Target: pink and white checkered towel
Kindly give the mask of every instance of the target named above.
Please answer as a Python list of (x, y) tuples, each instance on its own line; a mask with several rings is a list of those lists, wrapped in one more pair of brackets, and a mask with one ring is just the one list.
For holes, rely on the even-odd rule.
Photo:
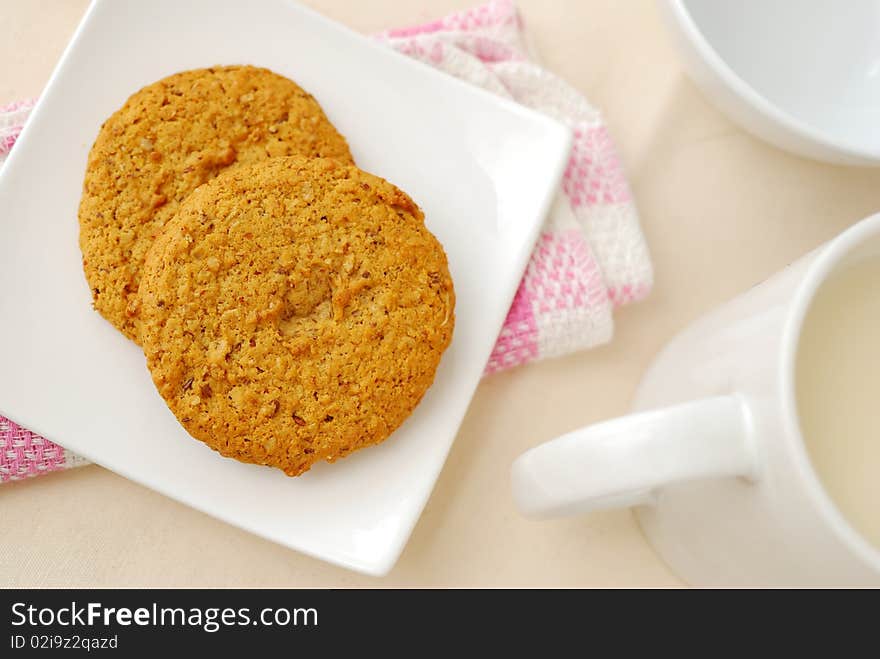
[[(375, 37), (396, 50), (446, 72), (556, 118), (573, 129), (574, 144), (561, 186), (488, 364), (486, 374), (539, 359), (559, 356), (605, 343), (613, 336), (612, 308), (642, 299), (650, 291), (653, 279), (652, 266), (630, 191), (614, 146), (601, 116), (576, 89), (539, 66), (526, 43), (523, 25), (512, 0), (492, 0), (486, 4), (423, 25), (387, 31)], [(84, 459), (0, 416), (0, 481), (14, 480), (86, 464)], [(29, 100), (0, 108), (0, 166), (11, 149), (34, 103)]]

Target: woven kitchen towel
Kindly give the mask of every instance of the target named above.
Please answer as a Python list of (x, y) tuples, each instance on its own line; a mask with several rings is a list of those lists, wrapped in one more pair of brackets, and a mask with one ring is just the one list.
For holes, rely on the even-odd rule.
[[(376, 39), (405, 54), (462, 79), (547, 114), (567, 124), (573, 131), (574, 143), (562, 183), (485, 371), (490, 373), (538, 359), (559, 356), (608, 342), (613, 334), (612, 308), (646, 297), (652, 286), (652, 267), (635, 208), (617, 153), (601, 116), (577, 90), (539, 66), (526, 43), (521, 20), (512, 0), (492, 0), (487, 4), (422, 25), (383, 32)], [(84, 464), (85, 460), (0, 416), (0, 481), (14, 480)], [(0, 108), (0, 165), (11, 149), (34, 103), (23, 102)]]

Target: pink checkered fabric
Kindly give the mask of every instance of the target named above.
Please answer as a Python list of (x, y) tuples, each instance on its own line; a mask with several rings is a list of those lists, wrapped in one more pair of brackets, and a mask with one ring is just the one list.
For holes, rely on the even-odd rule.
[(20, 134), (26, 119), (34, 105), (35, 100), (32, 99), (24, 101), (20, 101), (4, 105), (0, 105), (0, 165), (3, 162)]
[(84, 459), (71, 453), (62, 447), (16, 424), (10, 420), (0, 416), (0, 482), (22, 479), (76, 466), (87, 463)]
[[(609, 132), (599, 112), (574, 88), (536, 64), (524, 38), (523, 24), (512, 0), (495, 0), (423, 25), (390, 30), (375, 37), (398, 51), (462, 79), (554, 117), (572, 128), (574, 146), (557, 195), (485, 371), (491, 373), (539, 359), (568, 354), (607, 342), (613, 335), (613, 307), (641, 300), (651, 291), (653, 276), (651, 263), (626, 177)], [(86, 462), (59, 447), (0, 416), (0, 480), (4, 481), (51, 472)], [(17, 138), (33, 103), (23, 102), (0, 108), (0, 165)]]

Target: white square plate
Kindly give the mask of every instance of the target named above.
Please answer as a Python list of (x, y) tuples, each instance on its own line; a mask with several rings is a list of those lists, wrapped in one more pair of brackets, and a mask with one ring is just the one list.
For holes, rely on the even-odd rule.
[[(65, 53), (0, 177), (0, 413), (124, 476), (232, 524), (311, 555), (369, 574), (384, 575), (395, 563), (431, 491), (483, 371), (560, 176), (569, 147), (569, 132), (560, 124), (403, 57), (288, 0), (188, 0), (98, 0), (91, 7)], [(424, 208), (428, 225), (447, 249), (458, 300), (456, 333), (433, 386), (409, 420), (385, 444), (362, 451), (334, 465), (321, 464), (294, 480), (275, 470), (225, 459), (185, 434), (154, 389), (139, 350), (92, 310), (77, 241), (77, 211), (87, 154), (101, 123), (137, 89), (172, 73), (193, 68), (236, 62), (265, 66), (296, 81), (315, 95), (348, 142), (359, 165), (400, 185)]]

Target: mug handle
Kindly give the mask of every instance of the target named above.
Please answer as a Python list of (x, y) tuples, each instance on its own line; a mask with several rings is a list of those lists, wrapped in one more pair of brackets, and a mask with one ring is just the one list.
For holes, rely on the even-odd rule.
[(594, 510), (652, 504), (656, 489), (665, 485), (698, 479), (739, 476), (753, 478), (755, 469), (751, 416), (746, 401), (737, 393), (695, 401), (627, 416), (579, 429), (524, 452), (513, 464), (511, 472), (513, 495), (517, 506), (524, 515), (537, 518), (565, 516)]

